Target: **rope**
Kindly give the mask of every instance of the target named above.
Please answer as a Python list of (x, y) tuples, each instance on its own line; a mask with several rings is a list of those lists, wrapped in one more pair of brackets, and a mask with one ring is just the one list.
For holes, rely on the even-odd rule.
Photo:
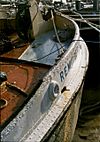
[(53, 12), (51, 9), (51, 13), (53, 24), (54, 30), (58, 41), (61, 47), (62, 51), (61, 50), (60, 52), (58, 48), (59, 53), (59, 55), (64, 52), (64, 49), (62, 43), (61, 43), (58, 35), (57, 30), (54, 19)]
[[(71, 11), (74, 13), (80, 16), (83, 22), (87, 23), (88, 25), (97, 31), (100, 32), (100, 30), (96, 27), (94, 26), (99, 26), (93, 23), (88, 21), (84, 18), (83, 17), (82, 15), (74, 11)], [(74, 20), (76, 19), (74, 18), (73, 18)], [(80, 20), (79, 19), (79, 21), (80, 21)]]

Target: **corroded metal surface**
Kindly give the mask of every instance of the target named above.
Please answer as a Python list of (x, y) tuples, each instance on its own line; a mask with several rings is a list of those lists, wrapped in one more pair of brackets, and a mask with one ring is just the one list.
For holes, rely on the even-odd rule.
[(0, 125), (1, 125), (10, 118), (11, 114), (12, 116), (24, 102), (31, 93), (35, 89), (39, 82), (47, 71), (48, 71), (49, 68), (45, 66), (43, 67), (26, 64), (19, 62), (19, 64), (12, 62), (7, 62), (9, 61), (3, 62), (4, 61), (0, 62), (0, 71), (5, 72), (7, 75), (7, 81), (4, 81), (0, 86), (0, 90), (1, 94), (0, 101), (1, 103), (1, 99), (5, 99), (7, 102), (7, 106), (3, 107), (5, 108), (0, 109)]

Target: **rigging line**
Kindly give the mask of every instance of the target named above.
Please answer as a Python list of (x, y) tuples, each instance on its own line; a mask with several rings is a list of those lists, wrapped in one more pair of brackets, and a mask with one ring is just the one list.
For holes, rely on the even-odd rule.
[(100, 32), (100, 31), (97, 27), (93, 26), (90, 22), (87, 21), (86, 23), (94, 29), (99, 32)]
[[(58, 51), (59, 48), (57, 43), (55, 42), (49, 53), (49, 55), (52, 51), (55, 45), (57, 47), (58, 55), (59, 53), (59, 49)], [(49, 56), (48, 55), (48, 57), (49, 57)]]
[(57, 39), (60, 45), (62, 46), (62, 45), (60, 41), (59, 36), (58, 36), (56, 27), (53, 14), (53, 11), (51, 10), (52, 19), (55, 32)]
[(99, 41), (86, 41), (85, 39), (85, 42), (89, 42), (88, 43), (90, 42), (91, 43), (100, 43)]
[(67, 44), (64, 45), (56, 50), (42, 57), (35, 60), (34, 58), (32, 61), (36, 61), (41, 60), (44, 58), (45, 58), (51, 55), (51, 54), (55, 54), (53, 53), (58, 52), (58, 50), (62, 49), (62, 47), (63, 47)]
[[(100, 32), (100, 30), (96, 27), (90, 22), (86, 20), (86, 19), (82, 17), (82, 15), (74, 11), (71, 11), (74, 13), (80, 16), (84, 23), (85, 22), (86, 23), (91, 27), (97, 31)], [(73, 19), (75, 19), (74, 17)]]
[[(93, 25), (97, 27), (100, 28), (100, 25), (98, 25), (87, 20), (88, 23), (91, 23)], [(76, 21), (84, 22), (84, 20), (83, 19), (75, 19), (75, 18), (73, 18)], [(71, 17), (72, 18), (72, 17)]]
[(100, 28), (100, 25), (98, 25), (89, 21), (89, 23), (90, 23), (95, 26)]
[[(61, 47), (61, 49), (63, 49), (62, 43), (60, 41), (57, 31), (54, 19), (53, 12), (51, 9), (51, 13), (53, 24), (55, 33), (58, 41)], [(58, 48), (59, 54), (60, 56), (61, 53)], [(64, 51), (62, 51), (62, 52), (63, 52)]]

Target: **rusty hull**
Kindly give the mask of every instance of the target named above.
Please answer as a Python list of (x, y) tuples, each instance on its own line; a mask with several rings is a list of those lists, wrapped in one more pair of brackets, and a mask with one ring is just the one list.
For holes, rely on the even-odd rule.
[[(5, 58), (0, 57), (0, 70), (1, 72), (5, 72), (7, 76), (7, 81), (2, 82), (0, 86), (0, 93), (1, 91), (0, 100), (0, 124), (1, 126), (7, 121), (14, 115), (16, 115), (16, 114), (22, 105), (24, 105), (25, 101), (26, 100), (30, 97), (33, 96), (34, 93), (39, 86), (42, 81), (42, 79), (45, 74), (50, 68), (50, 66), (44, 65), (40, 65), (36, 63), (32, 63), (25, 61), (21, 62), (23, 61), (18, 60), (18, 63), (17, 60), (16, 60)], [(5, 106), (2, 106), (3, 101), (7, 102)]]

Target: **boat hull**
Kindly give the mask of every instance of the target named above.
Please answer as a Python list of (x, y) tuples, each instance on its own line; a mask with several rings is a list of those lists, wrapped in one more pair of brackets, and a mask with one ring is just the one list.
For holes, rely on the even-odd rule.
[[(1, 140), (4, 141), (15, 141), (38, 142), (43, 141), (48, 138), (55, 129), (55, 128), (62, 118), (64, 117), (64, 120), (61, 121), (60, 127), (61, 129), (62, 123), (69, 123), (65, 125), (72, 125), (68, 127), (68, 133), (69, 131), (70, 133), (73, 128), (73, 130), (68, 139), (69, 141), (73, 135), (75, 128), (78, 116), (78, 114), (81, 98), (81, 93), (78, 93), (84, 81), (84, 78), (87, 70), (88, 64), (88, 50), (86, 45), (84, 41), (80, 36), (79, 31), (79, 29), (76, 23), (72, 20), (65, 16), (60, 13), (56, 13), (54, 18), (58, 29), (67, 29), (69, 30), (67, 31), (71, 33), (70, 40), (70, 44), (66, 45), (65, 46), (65, 51), (60, 55), (60, 59), (59, 56), (54, 55), (53, 64), (49, 71), (48, 71), (42, 79), (41, 82), (40, 86), (33, 92), (31, 94), (24, 103), (21, 107), (21, 109), (17, 111), (14, 118), (12, 120), (12, 117), (10, 123), (7, 122), (2, 130), (1, 135)], [(42, 27), (40, 28), (39, 24), (37, 24), (36, 33), (34, 30), (34, 36), (38, 37), (37, 36), (39, 32), (41, 36), (45, 31), (41, 31), (41, 29), (43, 29), (45, 23), (47, 28), (48, 28), (48, 24), (51, 25), (50, 30), (54, 28), (52, 23), (52, 19), (49, 20), (45, 22), (45, 21), (41, 22), (40, 18), (39, 21)], [(24, 55), (28, 53), (27, 51), (31, 50), (32, 51), (38, 50), (38, 47), (34, 49), (34, 47), (30, 46), (29, 47), (20, 57), (21, 60), (25, 60), (25, 58), (23, 59)], [(52, 48), (50, 42), (54, 38), (50, 38), (49, 42), (46, 40), (49, 45), (49, 46), (44, 47), (42, 42), (42, 49), (47, 48), (47, 47), (51, 50)], [(64, 134), (64, 138), (61, 139), (67, 139), (68, 134)], [(72, 111), (77, 111), (74, 118)], [(38, 56), (35, 56), (35, 59), (38, 59)], [(65, 131), (67, 131), (67, 129), (63, 126)], [(64, 131), (62, 129), (61, 131), (62, 135)], [(29, 58), (28, 62), (30, 62), (30, 55)], [(33, 27), (36, 26), (33, 23)], [(73, 104), (71, 108), (70, 107), (73, 102)], [(50, 51), (45, 53), (50, 53)], [(33, 61), (34, 57), (33, 58), (31, 61)], [(59, 55), (58, 53), (57, 51), (57, 55)], [(47, 62), (43, 62), (44, 64)], [(72, 100), (76, 100), (75, 102)], [(60, 135), (59, 133), (59, 137), (61, 137)], [(48, 61), (47, 64), (49, 64)], [(67, 40), (68, 42), (68, 37)]]
[[(30, 99), (24, 107), (12, 121), (2, 130), (1, 135), (1, 139), (4, 141), (30, 141), (34, 142), (38, 141), (42, 141), (46, 136), (47, 135), (53, 131), (55, 126), (57, 126), (58, 120), (61, 120), (62, 116), (69, 110), (70, 115), (73, 110), (74, 106), (76, 106), (77, 110), (76, 116), (72, 118), (74, 119), (72, 120), (69, 118), (72, 116), (67, 117), (68, 121), (71, 121), (70, 124), (75, 124), (71, 127), (73, 127), (73, 131), (70, 135), (72, 138), (77, 121), (77, 117), (78, 115), (79, 105), (81, 100), (80, 96), (78, 92), (83, 81), (84, 81), (84, 77), (87, 69), (88, 61), (88, 51), (84, 42), (83, 41), (79, 41), (79, 42), (69, 53), (69, 55), (65, 55), (67, 56), (56, 65), (44, 78), (42, 84), (36, 92), (34, 96)], [(59, 82), (60, 72), (61, 74), (63, 67), (64, 69), (67, 64), (69, 66), (73, 60), (75, 60), (72, 65), (67, 75), (67, 77), (63, 78), (65, 80), (60, 79), (63, 82), (59, 85), (57, 84), (54, 86), (58, 85), (60, 90), (62, 93), (57, 96), (57, 98), (53, 96), (49, 97), (48, 95), (52, 94), (48, 91), (50, 91), (49, 87), (51, 83), (55, 83)], [(71, 111), (70, 106), (72, 103), (74, 98), (76, 98), (79, 97), (80, 99), (79, 104), (77, 103), (72, 107)], [(65, 90), (67, 91), (66, 95), (65, 95), (63, 90), (65, 85)], [(72, 128), (68, 128), (70, 132)], [(54, 80), (57, 82), (52, 82), (52, 80)], [(68, 114), (67, 114), (64, 116), (68, 116)], [(68, 60), (69, 58), (69, 62), (68, 64)], [(68, 122), (69, 123), (65, 125), (67, 125), (70, 123)]]
[[(83, 88), (83, 86), (84, 82), (83, 82), (78, 91), (79, 92), (76, 92), (75, 97), (76, 98), (72, 99), (72, 102), (69, 107), (68, 110), (65, 111), (59, 120), (60, 121), (56, 121), (55, 124), (55, 126), (51, 133), (49, 135), (45, 136), (45, 138), (41, 141), (56, 142), (62, 142), (60, 141), (67, 142), (71, 142), (73, 138), (74, 133), (77, 123), (79, 111), (80, 107), (82, 94)], [(64, 93), (67, 97), (68, 92), (66, 91)]]

